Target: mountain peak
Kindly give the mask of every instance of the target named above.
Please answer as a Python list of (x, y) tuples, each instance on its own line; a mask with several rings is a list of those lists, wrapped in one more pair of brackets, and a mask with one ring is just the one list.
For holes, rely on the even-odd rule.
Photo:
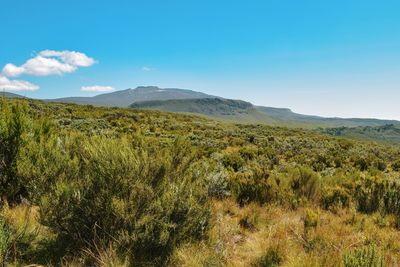
[(186, 99), (205, 98), (215, 98), (215, 96), (208, 95), (204, 93), (194, 91), (185, 89), (169, 88), (161, 88), (157, 86), (139, 86), (134, 89), (130, 88), (123, 90), (105, 93), (91, 97), (74, 97), (58, 99), (52, 101), (65, 102), (69, 102), (85, 104), (90, 104), (100, 106), (110, 106), (127, 107), (134, 102), (138, 102), (156, 100)]
[(142, 91), (140, 90), (147, 91), (151, 91), (164, 90), (156, 86), (139, 86), (134, 89), (132, 90), (137, 90)]

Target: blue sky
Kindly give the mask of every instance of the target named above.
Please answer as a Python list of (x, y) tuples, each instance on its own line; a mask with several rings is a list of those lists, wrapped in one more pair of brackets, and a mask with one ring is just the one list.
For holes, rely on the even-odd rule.
[[(92, 1), (88, 0), (53, 1), (0, 0), (1, 35), (0, 48), (0, 87), (37, 89), (33, 91), (18, 91), (17, 93), (39, 98), (51, 98), (76, 95), (88, 96), (97, 94), (96, 90), (133, 88), (140, 85), (154, 85), (162, 87), (186, 88), (229, 98), (242, 99), (259, 105), (287, 107), (301, 113), (328, 116), (355, 117), (370, 117), (400, 119), (400, 1), (338, 0), (334, 1), (308, 0), (277, 0), (249, 1), (201, 0)], [(42, 69), (38, 57), (56, 60), (58, 69)], [(83, 86), (93, 91), (82, 91)], [(67, 51), (75, 51), (82, 54), (72, 54)]]

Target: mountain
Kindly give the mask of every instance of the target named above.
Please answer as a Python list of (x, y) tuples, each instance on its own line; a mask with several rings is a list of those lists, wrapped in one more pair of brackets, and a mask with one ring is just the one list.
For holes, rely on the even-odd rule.
[(0, 95), (0, 97), (13, 98), (25, 98), (27, 97), (16, 94), (8, 92), (1, 92)]
[(135, 102), (129, 106), (135, 108), (152, 109), (173, 112), (182, 112), (199, 114), (208, 116), (215, 119), (219, 119), (241, 123), (258, 123), (292, 127), (313, 128), (324, 127), (322, 128), (333, 127), (380, 126), (391, 124), (400, 126), (400, 122), (388, 120), (368, 119), (357, 119), (327, 118), (316, 116), (297, 114), (286, 108), (275, 108), (271, 107), (255, 106), (248, 102), (236, 100), (217, 98), (206, 98), (202, 99), (157, 100), (151, 101)]
[(92, 97), (72, 97), (47, 100), (53, 102), (61, 102), (81, 104), (87, 104), (97, 106), (120, 107), (129, 107), (149, 109), (154, 109), (163, 111), (192, 113), (230, 122), (244, 123), (267, 124), (281, 126), (307, 128), (311, 129), (324, 128), (353, 127), (376, 127), (388, 125), (400, 126), (400, 121), (372, 119), (363, 119), (353, 118), (349, 119), (337, 118), (328, 118), (295, 113), (289, 109), (285, 108), (277, 108), (260, 106), (256, 106), (244, 101), (227, 99), (190, 90), (171, 88), (161, 88), (154, 86), (143, 86), (133, 89), (129, 89), (108, 93), (102, 94)]
[(272, 118), (283, 123), (302, 125), (306, 125), (316, 127), (347, 127), (370, 126), (372, 127), (389, 125), (391, 124), (400, 126), (400, 121), (390, 120), (371, 119), (357, 118), (329, 118), (317, 116), (299, 114), (293, 112), (289, 109), (285, 108), (275, 108), (258, 106), (257, 110), (267, 114)]
[(52, 99), (46, 101), (57, 102), (71, 103), (82, 104), (87, 104), (97, 106), (122, 107), (127, 107), (131, 104), (135, 102), (158, 100), (183, 99), (204, 98), (215, 97), (203, 93), (190, 90), (183, 89), (169, 88), (165, 88), (165, 89), (153, 86), (142, 86), (134, 89), (130, 89), (122, 90), (114, 92), (102, 94), (96, 96), (90, 97), (72, 97)]
[(181, 99), (161, 100), (157, 100), (140, 102), (136, 102), (130, 105), (130, 107), (135, 108), (157, 109), (157, 110), (177, 112), (185, 112), (202, 114), (212, 116), (235, 116), (239, 114), (247, 113), (250, 109), (254, 108), (252, 104), (244, 101), (218, 98), (196, 98), (194, 99)]

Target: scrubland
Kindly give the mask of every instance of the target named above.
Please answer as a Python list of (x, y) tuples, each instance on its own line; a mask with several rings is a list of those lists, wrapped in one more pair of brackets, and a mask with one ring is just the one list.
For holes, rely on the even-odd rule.
[(307, 130), (259, 125), (231, 124), (218, 122), (195, 116), (133, 109), (101, 108), (35, 101), (2, 99), (0, 103), (0, 186), (1, 195), (0, 230), (0, 263), (10, 266), (250, 266), (400, 266), (400, 149), (398, 145), (333, 137)]

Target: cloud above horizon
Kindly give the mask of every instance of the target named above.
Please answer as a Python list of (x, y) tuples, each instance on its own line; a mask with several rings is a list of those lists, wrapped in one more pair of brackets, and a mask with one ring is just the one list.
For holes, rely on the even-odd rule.
[(39, 53), (34, 57), (28, 60), (23, 64), (19, 66), (11, 63), (6, 64), (2, 71), (3, 75), (9, 77), (17, 77), (25, 74), (27, 75), (38, 76), (61, 75), (65, 73), (71, 73), (75, 71), (80, 67), (88, 67), (94, 64), (95, 60), (83, 53), (74, 51), (70, 51), (66, 50), (64, 51), (44, 50)]
[(14, 91), (34, 91), (39, 89), (39, 86), (36, 85), (26, 81), (18, 80), (11, 80), (4, 76), (0, 76), (0, 88), (1, 90)]
[(110, 86), (103, 86), (95, 85), (93, 86), (83, 86), (81, 87), (81, 91), (90, 92), (106, 92), (113, 91), (116, 89)]
[(18, 77), (22, 75), (41, 76), (58, 75), (62, 75), (66, 73), (71, 73), (82, 67), (89, 67), (96, 63), (94, 59), (81, 52), (64, 50), (65, 51), (43, 50), (37, 54), (32, 58), (28, 59), (25, 63), (19, 66), (12, 63), (9, 63), (4, 66), (0, 75), (0, 89), (4, 90), (23, 91), (31, 91), (39, 89), (39, 86), (33, 84), (27, 81), (8, 79), (11, 77)]

